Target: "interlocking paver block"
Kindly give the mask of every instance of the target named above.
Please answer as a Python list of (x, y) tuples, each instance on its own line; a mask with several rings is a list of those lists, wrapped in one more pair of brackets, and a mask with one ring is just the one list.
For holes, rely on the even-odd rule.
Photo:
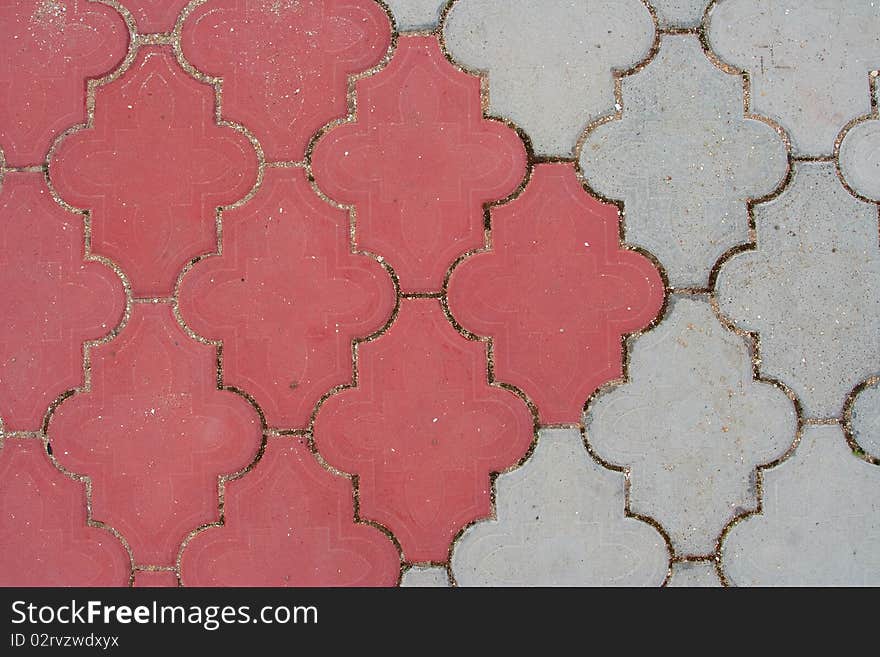
[(623, 375), (622, 335), (644, 329), (655, 317), (664, 303), (664, 284), (654, 264), (641, 254), (620, 246), (618, 207), (598, 201), (583, 190), (570, 163), (537, 165), (525, 190), (514, 202), (492, 210), (492, 250), (470, 257), (454, 270), (449, 283), (449, 309), (466, 330), (493, 338), (494, 373), (499, 381), (520, 387), (538, 405), (542, 423), (577, 423), (586, 399), (604, 383)]
[(863, 1), (803, 0), (719, 0), (711, 13), (708, 32), (709, 44), (721, 60), (751, 74), (751, 110), (777, 121), (789, 132), (795, 152), (805, 155), (832, 154), (838, 132), (851, 120), (871, 111), (867, 74), (880, 65), (880, 3)]
[(184, 55), (198, 70), (223, 79), (223, 116), (248, 126), (259, 139), (268, 160), (302, 160), (312, 135), (332, 120), (344, 117), (348, 111), (348, 76), (364, 71), (378, 64), (386, 54), (392, 39), (389, 17), (374, 0), (211, 0), (196, 9), (184, 23), (181, 40)]
[(491, 112), (511, 119), (528, 133), (538, 154), (569, 156), (588, 123), (615, 110), (613, 70), (624, 70), (645, 59), (653, 44), (655, 27), (649, 11), (640, 0), (542, 0), (459, 0), (451, 9), (444, 27), (445, 43), (457, 62), (471, 69), (489, 71)]
[(437, 299), (407, 299), (402, 302), (397, 320), (382, 337), (359, 347), (359, 374), (357, 387), (330, 396), (317, 413), (314, 431), (316, 447), (331, 465), (359, 477), (360, 514), (363, 519), (378, 521), (392, 531), (401, 542), (406, 560), (413, 562), (446, 562), (450, 541), (464, 525), (490, 514), (490, 473), (503, 471), (524, 456), (534, 438), (533, 420), (524, 402), (510, 391), (488, 384), (485, 344), (466, 340), (450, 326)]
[(316, 402), (332, 388), (352, 381), (352, 339), (371, 335), (388, 321), (396, 302), (392, 280), (375, 259), (350, 253), (349, 213), (329, 206), (314, 193), (303, 169), (269, 169), (257, 196), (244, 206), (223, 213), (223, 255), (201, 261), (182, 279), (179, 308), (188, 326), (204, 337), (223, 340), (224, 383), (250, 392), (262, 408), (271, 427), (286, 429), (307, 429)]
[(121, 542), (107, 530), (88, 526), (85, 490), (82, 483), (72, 480), (53, 466), (48, 457), (43, 442), (35, 439), (17, 440), (0, 440), (0, 555), (0, 586), (127, 586), (130, 578), (130, 559)]
[(250, 474), (226, 483), (224, 526), (210, 528), (193, 537), (181, 556), (181, 579), (188, 586), (392, 586), (397, 582), (400, 566), (398, 553), (393, 543), (376, 528), (353, 522), (353, 492), (350, 481), (322, 468), (301, 437), (270, 438), (263, 456)]
[(755, 467), (781, 457), (794, 441), (797, 422), (793, 403), (779, 388), (753, 380), (749, 351), (743, 339), (721, 326), (707, 301), (678, 296), (671, 304), (669, 315), (657, 328), (638, 339), (632, 347), (628, 383), (599, 395), (589, 406), (585, 424), (590, 442), (602, 458), (631, 469), (630, 500), (632, 511), (655, 518), (669, 533), (677, 554), (712, 554), (720, 531), (740, 510), (757, 508), (757, 500), (752, 483)]
[(714, 563), (703, 561), (697, 562), (678, 562), (673, 564), (672, 569), (672, 575), (666, 586), (670, 587), (703, 588), (717, 587), (721, 587), (721, 582), (717, 574)]
[(401, 587), (428, 588), (445, 588), (449, 587), (448, 573), (444, 567), (413, 566), (404, 573), (401, 582)]
[(626, 202), (626, 240), (649, 250), (663, 263), (673, 287), (706, 287), (712, 265), (729, 249), (749, 240), (749, 222), (746, 201), (772, 192), (785, 178), (788, 168), (784, 142), (771, 127), (760, 121), (743, 118), (742, 77), (723, 73), (705, 57), (696, 35), (664, 36), (659, 53), (643, 70), (622, 80), (623, 118), (600, 126), (589, 134), (581, 150), (581, 165), (587, 182), (600, 194)]
[(394, 15), (398, 30), (412, 30), (433, 29), (436, 25), (440, 16), (442, 7), (446, 4), (446, 0), (385, 0)]
[(66, 129), (86, 121), (86, 79), (107, 74), (121, 63), (126, 53), (128, 34), (123, 18), (107, 5), (83, 0), (17, 0), (0, 3), (0, 147), (4, 151), (7, 166), (27, 166), (42, 163), (55, 137)]
[(235, 393), (217, 389), (216, 349), (190, 339), (175, 321), (168, 305), (136, 304), (130, 321), (118, 337), (91, 350), (92, 388), (62, 401), (50, 419), (47, 432), (59, 462), (70, 471), (89, 476), (92, 481), (92, 517), (117, 529), (128, 540), (138, 564), (174, 565), (180, 543), (191, 530), (218, 518), (218, 476), (242, 469), (255, 458), (261, 439), (260, 419), (254, 408)]
[(874, 384), (867, 387), (860, 392), (853, 403), (851, 420), (854, 437), (860, 448), (876, 459), (880, 460), (880, 384)]
[(880, 468), (865, 462), (852, 453), (839, 426), (808, 426), (799, 446), (791, 457), (780, 465), (764, 472), (764, 510), (762, 514), (749, 517), (733, 527), (723, 544), (723, 565), (726, 576), (733, 585), (783, 586), (876, 585), (880, 582)]
[(66, 137), (55, 151), (49, 167), (50, 179), (62, 199), (73, 206), (91, 211), (93, 252), (113, 259), (131, 280), (134, 296), (157, 297), (169, 296), (180, 271), (191, 258), (216, 250), (216, 207), (236, 202), (249, 192), (257, 179), (257, 156), (249, 140), (237, 130), (214, 123), (214, 88), (190, 78), (179, 66), (169, 48), (141, 47), (132, 68), (118, 80), (97, 88), (93, 125)]
[(796, 163), (793, 180), (780, 197), (756, 207), (757, 248), (733, 256), (721, 269), (716, 288), (721, 311), (741, 328), (759, 333), (763, 375), (780, 379), (800, 397), (807, 417), (839, 417), (846, 395), (857, 384), (877, 372), (880, 362), (880, 252), (877, 245), (878, 207), (855, 199), (840, 183), (833, 163)]
[[(846, 134), (841, 144), (839, 158), (841, 172), (845, 180), (853, 189), (857, 193), (874, 201), (880, 201), (880, 118), (874, 118), (857, 124)], [(878, 105), (880, 105), (880, 88), (875, 92)]]
[(643, 521), (625, 516), (624, 475), (602, 467), (589, 456), (576, 429), (542, 430), (534, 455), (521, 468), (501, 476), (496, 481), (496, 518), (478, 523), (468, 529), (458, 541), (453, 555), (452, 570), (458, 584), (465, 586), (532, 585), (555, 586), (658, 586), (667, 575), (668, 556), (665, 542), (659, 532)]
[(318, 186), (335, 201), (354, 205), (356, 216), (356, 247), (385, 257), (398, 273), (403, 292), (437, 292), (449, 267), (459, 255), (483, 245), (483, 204), (512, 194), (526, 175), (526, 151), (516, 132), (501, 122), (483, 119), (480, 97), (480, 78), (461, 73), (443, 57), (436, 37), (401, 37), (393, 61), (377, 75), (357, 81), (358, 119), (333, 129), (318, 142), (312, 157), (313, 170)]
[(0, 182), (0, 282), (4, 319), (0, 327), (0, 421), (6, 431), (39, 431), (49, 406), (58, 395), (83, 384), (83, 342), (105, 336), (121, 322), (125, 301), (122, 282), (114, 272), (100, 263), (84, 261), (83, 217), (67, 212), (53, 201), (42, 173), (7, 173)]

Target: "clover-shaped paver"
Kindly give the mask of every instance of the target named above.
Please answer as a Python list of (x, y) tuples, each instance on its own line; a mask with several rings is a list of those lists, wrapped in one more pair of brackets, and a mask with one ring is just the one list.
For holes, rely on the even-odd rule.
[(787, 155), (783, 141), (768, 124), (743, 117), (742, 77), (723, 73), (706, 58), (695, 35), (664, 36), (659, 54), (643, 70), (622, 80), (624, 111), (621, 120), (603, 124), (589, 134), (581, 150), (581, 165), (586, 179), (600, 194), (626, 202), (626, 240), (650, 250), (663, 263), (673, 287), (705, 287), (711, 269), (720, 256), (733, 246), (749, 241), (748, 199), (762, 196), (774, 190), (787, 174)]
[(465, 586), (516, 586), (533, 585), (556, 586), (656, 586), (665, 581), (668, 565), (668, 554), (662, 535), (648, 523), (625, 515), (624, 475), (604, 468), (589, 456), (577, 429), (545, 429), (541, 433), (536, 450), (523, 467), (499, 477), (496, 482), (496, 518), (475, 524), (462, 535), (453, 553), (452, 570), (458, 584)]
[[(845, 136), (841, 143), (839, 157), (841, 173), (846, 181), (855, 192), (874, 201), (880, 201), (880, 117), (875, 114), (873, 119), (857, 123)], [(875, 92), (878, 105), (880, 105), (880, 86), (875, 83)]]
[(23, 586), (35, 587), (58, 586), (128, 586), (131, 569), (130, 559), (121, 542), (107, 530), (88, 526), (86, 495), (83, 483), (73, 480), (54, 467), (41, 440), (33, 439), (8, 439), (0, 441), (0, 555), (0, 587)]
[(762, 375), (780, 379), (800, 397), (806, 417), (818, 418), (839, 417), (846, 396), (855, 385), (875, 374), (880, 366), (880, 251), (877, 244), (878, 206), (855, 199), (840, 183), (833, 162), (806, 162), (795, 165), (793, 180), (780, 197), (754, 208), (758, 248), (735, 255), (720, 270), (716, 290), (720, 310), (740, 328), (759, 333)]
[(749, 73), (751, 81), (751, 110), (777, 121), (789, 132), (794, 150), (801, 155), (827, 155), (832, 153), (837, 135), (849, 121), (872, 111), (868, 92), (868, 72), (880, 66), (880, 4), (873, 2), (842, 2), (835, 0), (773, 0), (719, 0), (711, 13), (708, 34), (709, 45), (723, 61)]
[(512, 120), (528, 133), (537, 154), (569, 156), (588, 123), (615, 110), (613, 70), (624, 70), (644, 59), (652, 47), (655, 29), (651, 15), (641, 0), (585, 0), (577, 3), (566, 0), (460, 0), (451, 8), (444, 26), (445, 42), (455, 61), (471, 69), (487, 71), (489, 75), (491, 112)]
[(634, 512), (653, 517), (668, 531), (677, 555), (705, 555), (713, 552), (719, 532), (742, 509), (755, 509), (758, 503), (751, 481), (756, 467), (780, 457), (794, 441), (797, 423), (793, 403), (779, 388), (753, 380), (749, 350), (743, 339), (721, 326), (707, 301), (675, 296), (668, 316), (656, 329), (639, 338), (632, 347), (628, 383), (599, 395), (588, 408), (586, 427), (589, 440), (601, 457), (631, 469), (630, 505)]
[(880, 460), (880, 382), (866, 387), (860, 391), (853, 403), (851, 421), (853, 436), (858, 446), (874, 459)]
[(734, 525), (722, 544), (722, 565), (730, 584), (742, 586), (877, 586), (880, 582), (880, 469), (855, 456), (850, 449), (839, 426), (808, 426), (800, 443), (792, 456), (780, 465), (764, 472), (763, 513), (749, 517)]
[(188, 544), (181, 557), (181, 581), (189, 586), (393, 586), (397, 581), (400, 568), (398, 552), (393, 543), (378, 528), (354, 522), (351, 483), (346, 478), (332, 474), (321, 466), (301, 437), (270, 438), (263, 456), (251, 472), (226, 484), (223, 526), (210, 528), (196, 535)]

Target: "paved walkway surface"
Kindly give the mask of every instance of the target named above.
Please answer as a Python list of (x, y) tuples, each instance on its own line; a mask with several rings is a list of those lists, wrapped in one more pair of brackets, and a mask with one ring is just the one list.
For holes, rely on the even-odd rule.
[(11, 0), (0, 4), (0, 475), (0, 585), (405, 585), (880, 585), (880, 90), (880, 2), (854, 0), (195, 0)]

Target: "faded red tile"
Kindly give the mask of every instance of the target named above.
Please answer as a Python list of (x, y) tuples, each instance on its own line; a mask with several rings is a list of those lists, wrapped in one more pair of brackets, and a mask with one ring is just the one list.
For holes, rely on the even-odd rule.
[(138, 33), (149, 33), (168, 32), (172, 31), (180, 13), (190, 0), (119, 0), (120, 4), (129, 10), (136, 23)]
[(121, 279), (108, 268), (98, 263), (84, 261), (83, 217), (64, 211), (51, 197), (42, 173), (7, 173), (0, 182), (0, 303), (4, 310), (4, 320), (0, 326), (0, 419), (6, 431), (38, 431), (51, 402), (62, 392), (83, 385), (83, 341), (105, 336), (121, 321), (125, 303)]
[(176, 573), (172, 571), (136, 571), (133, 584), (134, 587), (145, 588), (165, 588), (178, 587), (179, 584)]
[(523, 194), (509, 204), (492, 209), (492, 250), (472, 256), (455, 269), (450, 279), (448, 296), (451, 314), (468, 330), (494, 339), (495, 380), (515, 385), (528, 394), (538, 407), (542, 423), (577, 423), (587, 398), (602, 384), (622, 376), (622, 335), (646, 328), (663, 306), (665, 291), (661, 276), (649, 258), (620, 246), (618, 209), (615, 205), (600, 203), (582, 188), (570, 163), (537, 165)]
[(385, 56), (391, 41), (391, 27), (388, 14), (373, 0), (212, 0), (198, 7), (185, 21), (181, 41), (184, 55), (197, 68), (206, 73), (223, 78), (223, 116), (248, 126), (256, 134), (269, 160), (303, 160), (308, 142), (317, 131), (332, 120), (347, 115), (348, 76), (372, 68)]
[(218, 476), (239, 470), (253, 460), (261, 442), (261, 425), (255, 409), (236, 393), (217, 389), (215, 348), (190, 339), (176, 323), (169, 305), (136, 304), (130, 321), (117, 338), (92, 350), (92, 391), (73, 396), (58, 406), (47, 427), (57, 459), (69, 470), (92, 477), (93, 517), (114, 527), (128, 540), (138, 564), (173, 565), (180, 544), (189, 531), (218, 519)]
[(335, 201), (354, 205), (357, 211), (357, 248), (384, 256), (399, 274), (403, 292), (439, 291), (448, 267), (462, 254), (483, 244), (483, 203), (511, 195), (526, 174), (526, 150), (516, 132), (501, 122), (483, 118), (479, 78), (460, 72), (445, 59), (435, 37), (401, 37), (392, 62), (381, 72), (357, 82), (358, 120), (333, 129), (317, 143), (313, 156), (313, 170), (319, 187)]
[(225, 526), (206, 530), (194, 537), (182, 554), (181, 575), (184, 584), (190, 586), (392, 586), (397, 582), (400, 564), (398, 552), (391, 540), (373, 526), (353, 523), (353, 487), (348, 479), (332, 474), (323, 468), (300, 438), (269, 439), (264, 456), (249, 474), (226, 485)]
[(122, 17), (107, 5), (83, 0), (19, 0), (0, 2), (0, 144), (8, 166), (28, 166), (42, 163), (54, 138), (69, 126), (85, 122), (86, 79), (107, 74), (121, 63), (127, 51), (128, 32)]
[(178, 65), (170, 49), (143, 47), (131, 69), (121, 79), (97, 89), (94, 127), (71, 134), (61, 142), (50, 164), (50, 177), (61, 197), (71, 205), (92, 211), (92, 252), (114, 259), (130, 278), (135, 296), (170, 296), (179, 272), (190, 259), (216, 249), (215, 215), (217, 206), (231, 203), (245, 196), (255, 184), (258, 166), (255, 150), (245, 136), (231, 128), (218, 126), (214, 120), (214, 88), (190, 78)]
[(316, 403), (329, 389), (352, 381), (352, 338), (368, 336), (383, 326), (390, 316), (396, 301), (393, 283), (383, 268), (372, 258), (351, 253), (348, 213), (330, 206), (314, 194), (303, 169), (268, 169), (259, 194), (247, 205), (223, 213), (223, 256), (204, 259), (182, 279), (179, 311), (189, 326), (204, 337), (223, 340), (224, 383), (248, 391), (262, 407), (271, 426), (288, 429), (307, 427)]
[(487, 384), (486, 345), (465, 339), (451, 327), (436, 299), (404, 299), (395, 323), (382, 338), (359, 346), (359, 385), (329, 397), (317, 414), (314, 432), (317, 449), (330, 464), (359, 477), (360, 517), (384, 524), (400, 541), (408, 562), (446, 562), (451, 538), (465, 525), (490, 513), (490, 473), (501, 471), (514, 464), (527, 452), (533, 438), (533, 419), (525, 403), (510, 391)]
[(48, 457), (42, 441), (33, 439), (0, 441), (0, 574), (0, 586), (128, 586), (131, 566), (128, 554), (119, 540), (108, 531), (88, 526), (85, 489), (82, 484), (69, 478), (53, 466)]

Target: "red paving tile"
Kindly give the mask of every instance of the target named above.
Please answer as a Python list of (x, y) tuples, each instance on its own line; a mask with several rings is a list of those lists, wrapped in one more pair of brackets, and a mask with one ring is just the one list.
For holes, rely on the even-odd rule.
[(329, 389), (352, 381), (352, 339), (372, 334), (387, 322), (395, 305), (395, 291), (390, 277), (374, 259), (350, 253), (349, 214), (324, 202), (313, 192), (303, 169), (269, 169), (260, 192), (251, 203), (223, 214), (223, 256), (202, 260), (181, 282), (180, 311), (187, 324), (202, 336), (223, 341), (224, 383), (252, 393), (266, 414), (270, 426), (288, 429), (307, 428), (315, 404)]
[(181, 573), (184, 584), (192, 586), (391, 586), (396, 583), (400, 569), (399, 555), (392, 541), (377, 528), (353, 522), (353, 490), (349, 480), (325, 470), (310, 451), (301, 437), (270, 438), (264, 455), (251, 473), (227, 484), (225, 498), (226, 519), (224, 527), (208, 529), (195, 536), (181, 555)]
[(63, 201), (92, 212), (92, 252), (115, 260), (131, 280), (134, 296), (169, 296), (180, 271), (190, 259), (216, 249), (215, 208), (245, 197), (256, 181), (258, 164), (255, 150), (245, 136), (235, 130), (214, 123), (214, 89), (189, 77), (178, 65), (170, 49), (157, 47), (141, 48), (132, 69), (121, 79), (97, 89), (94, 126), (70, 135), (62, 141), (50, 163), (50, 178)]
[(4, 586), (127, 586), (130, 578), (130, 559), (121, 542), (107, 530), (87, 525), (86, 496), (84, 487), (55, 468), (46, 453), (43, 442), (35, 439), (7, 440), (0, 442), (0, 555), (0, 582)]
[(487, 384), (486, 345), (465, 339), (449, 325), (437, 299), (408, 299), (402, 302), (397, 320), (383, 337), (360, 346), (358, 386), (329, 397), (317, 414), (314, 432), (316, 447), (331, 465), (359, 477), (360, 517), (382, 523), (400, 540), (406, 559), (413, 562), (446, 562), (451, 538), (467, 524), (490, 513), (489, 474), (514, 465), (527, 451), (533, 439), (533, 419), (525, 403), (512, 392)]
[(63, 3), (52, 0), (24, 0), (0, 3), (0, 24), (2, 31), (0, 42), (0, 144), (7, 166), (28, 166), (42, 164), (54, 138), (67, 128), (86, 121), (86, 78), (101, 76), (113, 70), (124, 59), (129, 33), (121, 16), (105, 4), (82, 1)]
[(147, 33), (170, 32), (174, 27), (180, 13), (191, 0), (118, 0), (121, 5), (130, 12), (135, 21), (139, 33)]
[(38, 431), (49, 405), (59, 394), (83, 384), (83, 341), (105, 336), (121, 321), (125, 299), (121, 280), (113, 271), (99, 263), (83, 261), (83, 217), (64, 211), (51, 197), (42, 173), (7, 173), (0, 183), (0, 280), (5, 318), (0, 327), (0, 417), (4, 431)]
[(179, 585), (176, 573), (172, 571), (135, 571), (133, 587), (150, 588), (163, 588), (176, 587)]
[(93, 518), (107, 523), (124, 534), (139, 564), (174, 565), (181, 541), (191, 530), (218, 519), (218, 476), (244, 468), (255, 457), (261, 440), (260, 421), (255, 409), (237, 394), (217, 389), (215, 348), (190, 340), (174, 319), (169, 305), (136, 304), (130, 321), (116, 340), (92, 349), (92, 391), (73, 396), (58, 406), (48, 425), (48, 435), (58, 460), (69, 470), (91, 477)]
[(621, 377), (623, 353), (621, 335), (645, 328), (659, 312), (664, 302), (664, 283), (652, 262), (640, 254), (620, 247), (618, 207), (595, 200), (583, 189), (570, 163), (536, 165), (529, 183), (517, 200), (492, 210), (492, 249), (463, 261), (449, 279), (449, 310), (467, 331), (494, 338), (494, 372), (497, 380), (515, 385), (528, 394), (540, 410), (542, 424), (578, 423), (585, 400), (602, 384)]
[(526, 174), (526, 150), (515, 131), (501, 122), (483, 119), (479, 78), (459, 72), (443, 55), (435, 37), (400, 37), (394, 58), (384, 70), (357, 83), (358, 120), (333, 129), (318, 142), (311, 161), (318, 186), (335, 201), (354, 205), (357, 212), (357, 248), (384, 256), (395, 269), (403, 292), (439, 291), (448, 267), (462, 254), (483, 244), (483, 204), (510, 195)]
[(218, 0), (198, 6), (185, 22), (181, 41), (184, 55), (199, 71), (223, 78), (223, 117), (246, 124), (261, 142), (268, 160), (301, 161), (305, 156), (306, 148), (314, 133), (332, 120), (344, 117), (348, 111), (347, 94), (348, 76), (372, 68), (385, 56), (391, 42), (391, 25), (387, 14), (372, 0), (272, 0), (268, 2), (237, 0)]

